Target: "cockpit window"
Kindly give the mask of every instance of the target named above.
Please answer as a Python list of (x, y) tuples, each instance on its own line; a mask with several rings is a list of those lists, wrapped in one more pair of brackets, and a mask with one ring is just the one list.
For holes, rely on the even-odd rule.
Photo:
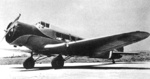
[(50, 24), (42, 21), (37, 23), (36, 22), (36, 26), (39, 28), (50, 28)]

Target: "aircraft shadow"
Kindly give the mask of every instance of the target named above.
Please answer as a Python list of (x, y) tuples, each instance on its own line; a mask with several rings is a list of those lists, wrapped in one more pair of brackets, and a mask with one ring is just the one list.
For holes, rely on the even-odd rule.
[(130, 69), (134, 70), (132, 69), (140, 70), (144, 70), (148, 69), (149, 71), (150, 68), (138, 67), (101, 67), (87, 66), (74, 66), (68, 67), (70, 66), (66, 67), (68, 66), (65, 67), (61, 69), (101, 69), (101, 70), (114, 69), (118, 70), (121, 69)]
[[(61, 69), (88, 69), (102, 70), (122, 70), (120, 69), (129, 70), (150, 70), (150, 67), (113, 67), (109, 66), (103, 67), (106, 65), (114, 65), (111, 63), (105, 63), (103, 64), (89, 65), (75, 66), (65, 66), (62, 68)], [(36, 67), (32, 69), (25, 69), (22, 67), (13, 67), (16, 69), (24, 69), (19, 71), (22, 71), (20, 72), (30, 71), (34, 71), (47, 70), (54, 69), (51, 67), (46, 66), (44, 67)], [(127, 64), (125, 63), (120, 63), (123, 64)], [(55, 70), (61, 70), (59, 69), (57, 69)], [(135, 62), (134, 64), (136, 64)], [(137, 64), (139, 64), (138, 62)]]
[[(96, 70), (100, 69), (103, 70), (112, 69), (117, 70), (122, 69), (126, 69), (129, 70), (127, 69), (134, 70), (150, 70), (150, 66), (149, 68), (143, 67), (112, 67), (108, 66), (104, 67), (103, 65), (115, 65), (111, 63), (107, 63), (103, 64), (92, 65), (78, 66), (66, 66), (61, 69), (98, 69)], [(144, 64), (142, 63), (137, 63), (133, 62), (135, 63), (127, 62), (125, 63), (118, 63), (119, 64)], [(117, 64), (117, 63), (116, 63), (116, 64)]]

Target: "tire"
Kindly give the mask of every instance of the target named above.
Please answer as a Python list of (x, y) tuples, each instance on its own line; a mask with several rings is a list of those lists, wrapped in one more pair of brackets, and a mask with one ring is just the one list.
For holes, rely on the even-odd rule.
[(64, 60), (60, 54), (59, 56), (58, 56), (52, 60), (51, 64), (52, 66), (52, 68), (57, 69), (62, 68), (64, 65)]
[(34, 68), (35, 62), (33, 58), (31, 57), (30, 57), (24, 61), (23, 66), (24, 68), (29, 69)]

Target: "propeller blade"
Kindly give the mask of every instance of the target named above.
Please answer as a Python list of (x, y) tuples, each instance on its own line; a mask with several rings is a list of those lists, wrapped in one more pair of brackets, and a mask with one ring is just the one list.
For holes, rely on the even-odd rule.
[(2, 39), (1, 41), (5, 38), (9, 31), (14, 27), (16, 23), (19, 19), (21, 15), (20, 13), (19, 16), (11, 23), (10, 27), (3, 31), (7, 32), (6, 33)]
[(18, 21), (21, 15), (20, 13), (19, 16), (12, 22), (14, 22)]
[(6, 35), (1, 39), (1, 43), (3, 41)]
[(18, 21), (21, 15), (20, 13), (19, 16), (14, 20), (10, 26), (6, 31), (7, 32), (11, 30), (9, 29), (12, 29), (17, 21)]

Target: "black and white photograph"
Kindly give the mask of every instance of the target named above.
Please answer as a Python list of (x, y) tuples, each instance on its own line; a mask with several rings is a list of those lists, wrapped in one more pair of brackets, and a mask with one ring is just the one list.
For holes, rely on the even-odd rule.
[(1, 79), (143, 79), (150, 79), (150, 14), (150, 0), (0, 0), (0, 69)]

